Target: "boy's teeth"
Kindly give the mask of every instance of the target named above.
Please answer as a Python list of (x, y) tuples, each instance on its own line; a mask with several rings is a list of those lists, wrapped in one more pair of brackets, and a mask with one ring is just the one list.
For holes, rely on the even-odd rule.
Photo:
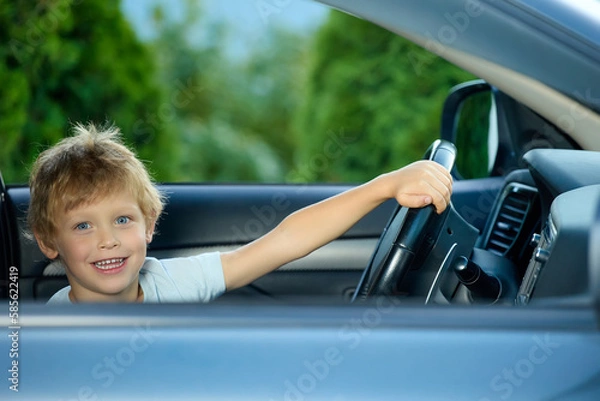
[(104, 260), (97, 262), (94, 263), (97, 268), (105, 270), (112, 269), (118, 267), (122, 263), (124, 259), (122, 258), (113, 258), (115, 259), (110, 259)]

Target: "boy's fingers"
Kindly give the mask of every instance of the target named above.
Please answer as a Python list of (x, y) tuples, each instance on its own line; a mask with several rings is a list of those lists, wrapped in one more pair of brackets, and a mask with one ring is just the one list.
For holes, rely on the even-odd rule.
[(451, 189), (452, 191), (451, 183), (447, 180), (445, 176), (439, 177), (436, 176), (431, 180), (426, 183), (431, 188), (427, 191), (434, 199), (434, 204), (438, 207), (444, 204), (443, 209), (449, 204), (451, 196)]
[(434, 180), (434, 182), (427, 182), (430, 187), (427, 194), (425, 195), (424, 199), (428, 199), (430, 200), (428, 204), (432, 203), (435, 207), (438, 214), (443, 212), (446, 209), (450, 202), (451, 190), (448, 186), (438, 180)]
[(430, 205), (434, 206), (438, 214), (443, 212), (448, 205), (448, 204), (444, 198), (440, 193), (436, 196), (417, 194), (406, 194), (401, 196), (398, 200), (401, 205), (410, 208), (421, 208)]
[(417, 180), (406, 188), (404, 189), (409, 191), (403, 194), (398, 192), (398, 202), (404, 206), (411, 208), (419, 208), (432, 204), (436, 209), (437, 213), (442, 213), (450, 203), (453, 179), (449, 172), (439, 164), (431, 161), (417, 161), (413, 167), (418, 175), (413, 177)]
[(450, 173), (441, 166), (437, 165), (439, 169), (439, 174), (435, 175), (447, 188), (451, 188), (453, 183), (453, 179)]
[(443, 196), (441, 196), (439, 202), (438, 201), (435, 205), (436, 207), (436, 211), (440, 214), (447, 208), (449, 204), (449, 200), (448, 200)]

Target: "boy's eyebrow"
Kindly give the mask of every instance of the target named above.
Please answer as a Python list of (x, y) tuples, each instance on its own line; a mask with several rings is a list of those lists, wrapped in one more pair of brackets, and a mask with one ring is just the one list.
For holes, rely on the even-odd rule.
[(142, 211), (142, 209), (139, 204), (135, 203), (126, 202), (128, 203), (121, 205), (117, 205), (115, 208), (116, 211), (122, 210), (125, 211)]
[(117, 210), (116, 210), (114, 214), (115, 216), (120, 215), (129, 215), (134, 214), (138, 212), (141, 214), (143, 214), (139, 208), (137, 210), (134, 208), (122, 208)]
[[(141, 208), (135, 203), (128, 203), (116, 205), (110, 209), (110, 214), (123, 214), (137, 211), (141, 212)], [(65, 218), (67, 220), (77, 220), (84, 219), (90, 216), (85, 216), (93, 213), (93, 211), (87, 210), (81, 212), (81, 208), (75, 208), (75, 209), (64, 212)]]

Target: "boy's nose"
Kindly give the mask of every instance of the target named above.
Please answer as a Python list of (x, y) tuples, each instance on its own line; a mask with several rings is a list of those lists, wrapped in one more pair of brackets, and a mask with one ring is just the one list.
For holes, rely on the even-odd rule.
[(110, 230), (106, 230), (106, 231), (102, 233), (100, 239), (99, 244), (99, 248), (102, 249), (112, 249), (120, 245), (120, 243), (116, 237)]

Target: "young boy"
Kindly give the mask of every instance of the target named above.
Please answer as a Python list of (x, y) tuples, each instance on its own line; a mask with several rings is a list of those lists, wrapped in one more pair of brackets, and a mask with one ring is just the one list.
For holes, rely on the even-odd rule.
[(450, 174), (436, 162), (418, 161), (396, 171), (382, 175), (367, 183), (293, 213), (266, 235), (233, 251), (208, 253), (192, 257), (160, 260), (146, 257), (146, 246), (151, 242), (157, 221), (163, 209), (163, 199), (143, 165), (130, 150), (121, 143), (119, 130), (115, 127), (99, 130), (94, 125), (75, 125), (75, 134), (40, 154), (33, 167), (30, 181), (31, 197), (29, 213), (29, 224), (40, 248), (47, 257), (64, 266), (70, 286), (58, 291), (48, 303), (105, 302), (168, 302), (209, 301), (226, 291), (241, 287), (284, 264), (304, 256), (340, 236), (365, 215), (387, 199), (394, 198), (404, 207), (421, 207), (432, 203), (440, 214), (449, 205), (452, 182)]

